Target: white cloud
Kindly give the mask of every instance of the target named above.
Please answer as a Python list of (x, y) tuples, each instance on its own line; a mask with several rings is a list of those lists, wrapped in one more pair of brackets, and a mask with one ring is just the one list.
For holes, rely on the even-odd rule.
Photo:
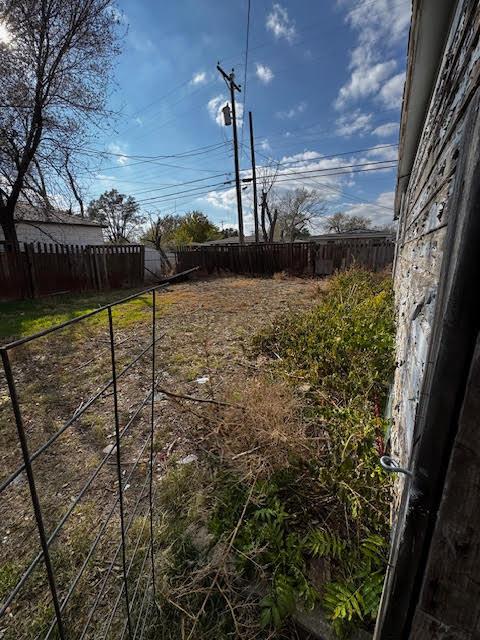
[[(393, 215), (393, 192), (386, 192), (379, 195), (373, 203), (388, 208), (384, 209), (365, 203), (354, 204), (344, 201), (342, 189), (351, 187), (355, 184), (353, 180), (355, 175), (348, 168), (351, 164), (374, 162), (373, 158), (380, 157), (383, 149), (379, 149), (372, 152), (372, 160), (367, 156), (354, 155), (350, 156), (323, 157), (317, 151), (309, 150), (282, 158), (276, 185), (276, 190), (281, 193), (286, 190), (302, 186), (319, 191), (333, 212), (340, 208), (352, 215), (362, 215), (372, 218), (373, 225), (382, 225), (391, 223)], [(201, 199), (216, 209), (229, 212), (233, 219), (236, 215), (236, 192), (232, 179), (231, 188), (223, 190), (213, 190)], [(250, 210), (252, 199), (251, 184), (242, 193), (245, 211)], [(259, 163), (257, 167), (257, 176), (261, 176), (263, 171), (272, 171)], [(389, 171), (387, 169), (380, 169), (374, 164), (367, 166), (379, 172)], [(241, 171), (241, 177), (250, 177), (252, 173), (248, 170)], [(235, 226), (229, 222), (228, 226)], [(390, 157), (392, 152), (388, 150)]]
[[(222, 110), (226, 104), (231, 104), (224, 95), (220, 94), (210, 99), (206, 106), (212, 120), (216, 122), (218, 126), (225, 126)], [(243, 104), (240, 102), (236, 102), (236, 114), (237, 126), (243, 126)]]
[(389, 161), (396, 161), (398, 158), (398, 150), (396, 146), (389, 146), (379, 145), (368, 151), (366, 155), (370, 159), (372, 158), (380, 160)]
[(267, 66), (260, 63), (256, 63), (256, 75), (262, 83), (268, 84), (274, 79), (274, 75), (270, 67)]
[(128, 162), (128, 158), (125, 154), (126, 154), (126, 150), (123, 144), (114, 143), (110, 143), (107, 147), (108, 152), (115, 155), (117, 163), (120, 165), (124, 165)]
[(379, 126), (372, 130), (372, 134), (379, 137), (389, 137), (397, 133), (400, 125), (396, 122), (389, 122)]
[(393, 224), (394, 206), (395, 191), (385, 192), (378, 195), (376, 199), (373, 201), (373, 205), (380, 205), (378, 206), (373, 206), (369, 203), (347, 204), (342, 208), (345, 213), (352, 216), (363, 216), (371, 219), (372, 225), (376, 227)]
[(303, 161), (308, 161), (316, 159), (321, 157), (321, 154), (315, 151), (306, 151), (289, 156), (284, 156), (281, 160), (282, 163), (296, 162)]
[(136, 117), (134, 120), (135, 123), (139, 126), (143, 126), (143, 121), (140, 117)]
[(104, 174), (96, 174), (96, 176), (95, 176), (98, 180), (107, 181), (115, 181), (119, 178), (117, 177)]
[(358, 108), (354, 111), (341, 116), (336, 121), (337, 129), (336, 131), (338, 135), (349, 137), (354, 134), (362, 135), (371, 129), (371, 124), (372, 114), (363, 113)]
[(386, 107), (391, 108), (400, 108), (402, 100), (405, 77), (405, 73), (401, 72), (388, 80), (383, 86), (380, 91), (380, 98)]
[(362, 41), (369, 42), (373, 45), (379, 42), (387, 35), (389, 39), (389, 43), (396, 44), (404, 38), (409, 29), (411, 10), (411, 0), (376, 0), (373, 7), (371, 2), (366, 2), (360, 3), (355, 0), (349, 0), (346, 4), (351, 7), (347, 13), (346, 20), (352, 27), (362, 32)]
[(227, 102), (226, 98), (222, 95), (218, 95), (210, 99), (207, 105), (207, 109), (209, 113), (211, 118), (216, 121), (219, 126), (223, 126), (223, 116), (221, 110)]
[(393, 59), (385, 62), (374, 64), (372, 66), (362, 65), (354, 70), (351, 75), (350, 80), (341, 88), (337, 99), (334, 105), (338, 108), (344, 107), (348, 102), (363, 98), (378, 92), (383, 82), (392, 72), (397, 65)]
[(289, 17), (287, 9), (278, 3), (274, 3), (271, 12), (267, 15), (266, 26), (267, 30), (271, 31), (276, 39), (284, 38), (291, 43), (296, 38), (296, 27), (294, 22)]
[(227, 210), (233, 210), (234, 206), (236, 206), (236, 190), (234, 186), (233, 188), (223, 191), (212, 191), (206, 195), (204, 199), (211, 205), (216, 208)]
[(207, 72), (205, 71), (200, 71), (198, 72), (193, 74), (190, 84), (195, 85), (201, 85), (206, 83), (207, 79)]
[(307, 104), (304, 100), (288, 110), (284, 111), (280, 111), (276, 113), (277, 117), (284, 119), (291, 119), (305, 111), (307, 107)]
[[(385, 81), (389, 82), (396, 65), (392, 55), (395, 51), (395, 47), (406, 38), (410, 20), (411, 0), (376, 0), (373, 7), (371, 2), (358, 3), (357, 0), (343, 0), (339, 3), (347, 9), (345, 20), (357, 35), (357, 43), (350, 53), (350, 78), (339, 91), (335, 106), (340, 109), (350, 102), (378, 93)], [(388, 95), (383, 98), (385, 103), (394, 104), (395, 100)]]
[(128, 39), (131, 45), (134, 49), (140, 53), (145, 54), (151, 54), (156, 51), (157, 48), (154, 42), (143, 34), (133, 31), (128, 32)]
[(269, 142), (268, 139), (265, 139), (261, 141), (259, 145), (261, 150), (264, 151), (268, 152), (271, 151), (271, 147)]

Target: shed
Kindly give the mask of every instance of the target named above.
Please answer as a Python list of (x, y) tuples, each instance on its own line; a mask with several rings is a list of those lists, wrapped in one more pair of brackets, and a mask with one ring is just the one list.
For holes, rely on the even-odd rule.
[(396, 370), (392, 399), (391, 454), (408, 474), (398, 474), (392, 543), (385, 586), (374, 640), (412, 639), (473, 640), (480, 638), (480, 583), (477, 576), (480, 563), (480, 421), (480, 318), (477, 307), (480, 266), (478, 251), (480, 239), (480, 0), (413, 0), (408, 62), (400, 131), (399, 168), (394, 211), (398, 220), (394, 282), (397, 321)]

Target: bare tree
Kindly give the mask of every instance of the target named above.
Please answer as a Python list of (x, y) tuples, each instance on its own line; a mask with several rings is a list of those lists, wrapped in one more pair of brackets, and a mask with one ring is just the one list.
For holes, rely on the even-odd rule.
[(118, 50), (118, 36), (116, 26), (119, 20), (111, 0), (0, 0), (0, 22), (8, 35), (0, 45), (0, 139), (0, 223), (7, 241), (17, 245), (14, 215), (17, 202), (22, 199), (31, 203), (39, 202), (48, 208), (52, 206), (48, 182), (63, 180), (63, 186), (75, 190), (75, 180), (69, 179), (67, 167), (72, 172), (72, 155), (85, 141), (89, 125), (98, 121), (104, 112), (113, 59)]
[(261, 190), (261, 199), (260, 222), (264, 242), (273, 242), (274, 238), (275, 230), (278, 218), (278, 209), (275, 205), (277, 197), (274, 187), (278, 175), (279, 167), (279, 163), (272, 160), (269, 163), (257, 169), (257, 182), (260, 186)]
[(158, 249), (172, 242), (176, 231), (182, 223), (184, 216), (168, 214), (162, 216), (162, 215), (158, 213), (156, 214), (148, 214), (149, 224), (141, 240), (150, 242)]
[(168, 268), (172, 267), (171, 263), (165, 251), (164, 247), (170, 243), (174, 243), (174, 237), (175, 233), (183, 221), (183, 216), (168, 214), (163, 216), (159, 214), (149, 214), (149, 224), (142, 238), (143, 242), (151, 242), (158, 251), (163, 262)]
[(316, 190), (310, 190), (303, 187), (299, 187), (291, 190), (285, 191), (279, 199), (278, 203), (279, 217), (278, 219), (282, 229), (282, 234), (284, 238), (292, 242), (298, 237), (305, 236), (311, 225), (316, 219), (322, 216), (326, 213), (326, 204), (323, 196)]
[[(70, 164), (71, 158), (71, 152), (66, 150), (65, 157), (65, 162), (64, 166), (71, 192), (79, 207), (80, 215), (83, 219), (85, 216), (85, 210), (83, 197), (81, 188), (73, 172)], [(72, 213), (72, 206), (70, 203), (70, 213)]]
[(338, 212), (324, 219), (325, 227), (328, 232), (338, 233), (360, 231), (371, 229), (371, 219), (363, 216), (355, 215), (351, 216), (343, 212)]
[(145, 220), (139, 213), (139, 205), (132, 196), (128, 196), (121, 194), (113, 188), (111, 191), (103, 193), (99, 198), (90, 202), (87, 212), (89, 218), (105, 225), (107, 230), (106, 232), (110, 242), (115, 243), (122, 243), (132, 241), (134, 234)]

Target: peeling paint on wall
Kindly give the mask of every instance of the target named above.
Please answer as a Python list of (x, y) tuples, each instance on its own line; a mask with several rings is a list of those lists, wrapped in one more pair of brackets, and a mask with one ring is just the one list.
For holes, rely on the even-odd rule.
[(392, 455), (399, 459), (403, 466), (408, 466), (415, 430), (417, 413), (429, 347), (445, 239), (449, 218), (449, 207), (455, 181), (462, 178), (455, 172), (464, 125), (466, 109), (480, 78), (480, 8), (477, 0), (459, 0), (451, 26), (448, 39), (418, 146), (407, 189), (403, 197), (399, 220), (399, 231), (395, 271), (396, 311), (398, 327), (396, 360), (397, 364), (393, 392), (392, 415)]

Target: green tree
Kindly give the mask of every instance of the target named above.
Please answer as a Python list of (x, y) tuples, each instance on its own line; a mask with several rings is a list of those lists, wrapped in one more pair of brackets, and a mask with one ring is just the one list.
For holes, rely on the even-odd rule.
[(108, 239), (111, 243), (120, 243), (131, 242), (138, 227), (144, 222), (144, 218), (139, 214), (139, 205), (132, 196), (128, 196), (119, 193), (116, 189), (105, 192), (97, 199), (90, 202), (87, 210), (87, 214), (89, 218), (105, 225)]
[(218, 239), (222, 237), (221, 233), (217, 226), (210, 221), (206, 215), (199, 211), (195, 210), (186, 214), (181, 223), (174, 233), (174, 240), (177, 245), (189, 244), (193, 242), (201, 243), (206, 241)]

